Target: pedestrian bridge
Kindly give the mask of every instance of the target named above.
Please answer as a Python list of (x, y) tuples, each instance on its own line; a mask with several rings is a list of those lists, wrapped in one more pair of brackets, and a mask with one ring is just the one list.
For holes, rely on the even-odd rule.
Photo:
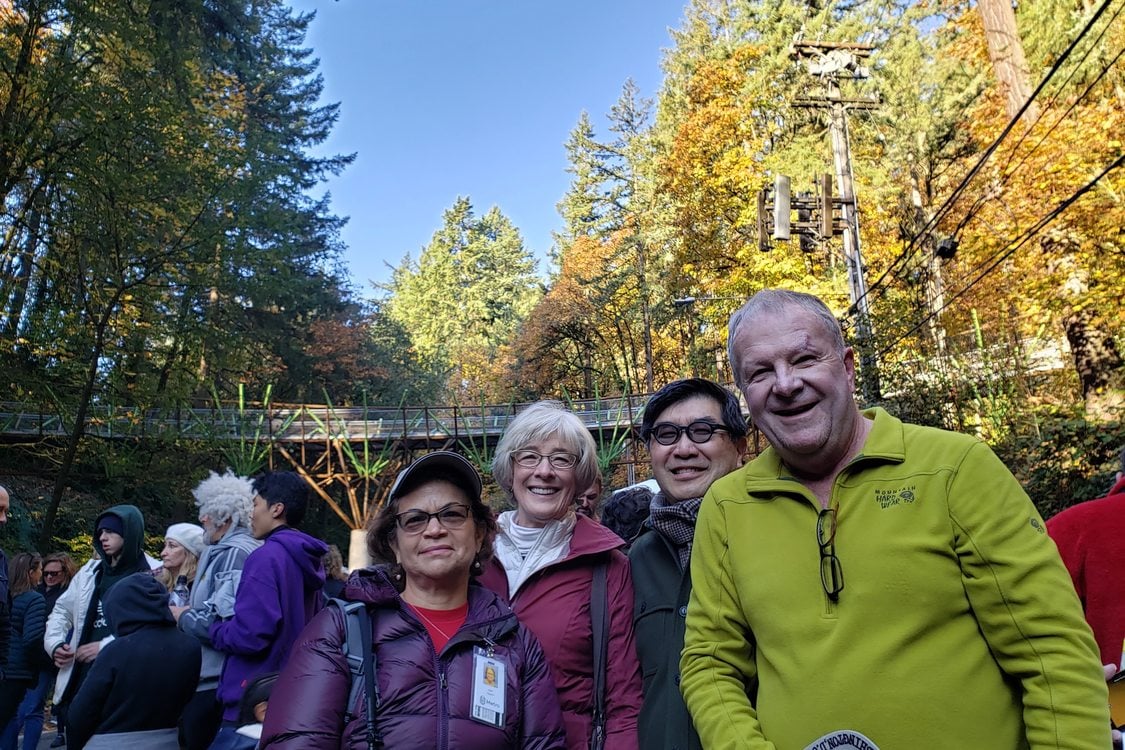
[[(412, 444), (470, 440), (496, 441), (524, 404), (420, 407), (339, 407), (320, 405), (271, 405), (254, 409), (225, 404), (203, 408), (145, 409), (137, 407), (91, 406), (86, 419), (85, 434), (109, 439), (144, 438), (169, 438), (217, 441), (269, 441), (283, 443), (323, 442), (327, 439), (379, 443), (402, 441)], [(73, 417), (58, 410), (0, 401), (0, 438), (10, 443), (65, 437), (73, 431)], [(639, 425), (649, 394), (631, 394), (618, 397), (568, 402), (567, 406), (595, 433), (621, 434)]]

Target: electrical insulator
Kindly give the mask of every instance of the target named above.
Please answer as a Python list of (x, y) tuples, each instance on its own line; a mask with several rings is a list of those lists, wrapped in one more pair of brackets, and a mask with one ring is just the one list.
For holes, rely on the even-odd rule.
[(832, 176), (826, 173), (821, 175), (820, 196), (820, 234), (822, 238), (826, 240), (834, 236), (833, 213)]
[(786, 241), (790, 239), (790, 177), (783, 175), (776, 175), (775, 180), (774, 203), (774, 218), (773, 239)]
[(803, 252), (810, 253), (816, 251), (816, 243), (812, 235), (812, 212), (810, 208), (800, 207), (797, 211), (799, 242), (799, 249)]

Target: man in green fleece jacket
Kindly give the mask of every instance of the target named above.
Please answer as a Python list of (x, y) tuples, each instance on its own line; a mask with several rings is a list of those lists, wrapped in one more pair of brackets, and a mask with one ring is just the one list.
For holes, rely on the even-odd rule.
[(755, 424), (772, 445), (755, 460), (711, 485), (698, 517), (691, 561), (692, 586), (681, 665), (681, 689), (704, 748), (843, 750), (1071, 748), (1077, 750), (1111, 747), (1106, 689), (1096, 647), (1062, 562), (1028, 496), (987, 446), (972, 437), (902, 423), (879, 408), (860, 412), (854, 400), (855, 358), (830, 310), (817, 297), (770, 289), (753, 296), (729, 321), (731, 366)]

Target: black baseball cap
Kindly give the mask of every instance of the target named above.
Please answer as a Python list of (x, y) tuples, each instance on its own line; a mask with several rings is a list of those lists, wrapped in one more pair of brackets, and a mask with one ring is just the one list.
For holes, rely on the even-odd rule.
[(472, 503), (479, 503), (481, 499), (482, 483), (479, 474), (473, 464), (459, 454), (451, 451), (436, 451), (424, 455), (415, 460), (398, 474), (388, 496), (390, 500), (395, 500), (427, 481), (445, 480), (464, 490)]

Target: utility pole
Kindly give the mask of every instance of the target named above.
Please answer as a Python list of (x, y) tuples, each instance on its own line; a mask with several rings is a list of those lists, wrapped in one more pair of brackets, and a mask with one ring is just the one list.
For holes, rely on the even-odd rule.
[(848, 109), (874, 109), (879, 103), (872, 99), (849, 99), (842, 96), (839, 79), (857, 80), (868, 77), (868, 71), (860, 65), (861, 59), (871, 56), (873, 45), (824, 42), (798, 42), (793, 45), (792, 56), (806, 61), (809, 72), (824, 83), (824, 92), (794, 102), (795, 106), (827, 109), (835, 175), (840, 188), (840, 202), (843, 221), (843, 248), (846, 266), (850, 301), (857, 320), (857, 342), (860, 353), (863, 396), (868, 403), (877, 402), (881, 393), (877, 363), (875, 358), (869, 299), (862, 255), (846, 114)]

